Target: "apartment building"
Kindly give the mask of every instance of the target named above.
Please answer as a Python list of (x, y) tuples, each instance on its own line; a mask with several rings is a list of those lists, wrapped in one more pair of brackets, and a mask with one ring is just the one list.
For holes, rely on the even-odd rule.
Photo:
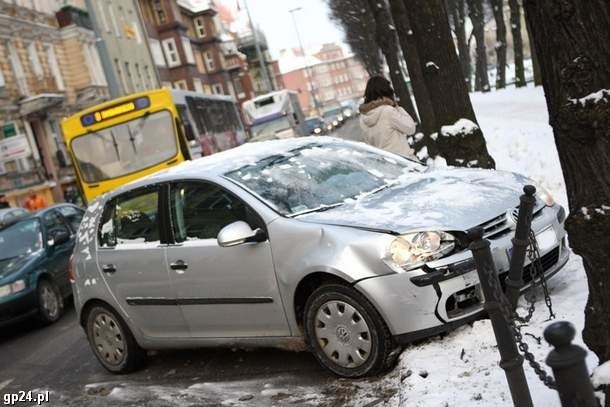
[(160, 84), (155, 67), (152, 51), (148, 44), (146, 32), (137, 0), (86, 0), (87, 7), (97, 38), (97, 46), (108, 83), (110, 94), (112, 98), (126, 95), (137, 92), (159, 88)]
[(344, 101), (356, 99), (363, 95), (368, 77), (365, 69), (355, 56), (346, 54), (343, 48), (337, 44), (324, 44), (320, 50), (310, 55), (304, 56), (298, 49), (288, 49), (281, 52), (279, 63), (284, 87), (298, 92), (301, 105), (306, 115), (315, 111), (314, 94), (319, 108), (323, 109), (337, 105)]
[(93, 103), (98, 103), (108, 98), (108, 92), (99, 55), (95, 46), (95, 37), (85, 11), (74, 7), (67, 7), (55, 16), (56, 4), (50, 1), (27, 1), (0, 1), (0, 192), (5, 193), (14, 205), (19, 205), (28, 190), (34, 189), (46, 197), (47, 202), (62, 202), (66, 188), (74, 185), (74, 173), (60, 132), (59, 123), (61, 119)]
[(252, 84), (244, 73), (247, 68), (247, 61), (237, 48), (236, 38), (227, 31), (218, 17), (218, 12), (213, 2), (178, 0), (139, 0), (150, 46), (162, 85), (169, 88), (184, 89), (207, 93), (231, 95), (239, 101), (248, 100), (252, 95)]

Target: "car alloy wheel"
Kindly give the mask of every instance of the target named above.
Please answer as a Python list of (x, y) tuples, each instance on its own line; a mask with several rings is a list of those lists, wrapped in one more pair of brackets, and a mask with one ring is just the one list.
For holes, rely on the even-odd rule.
[(93, 340), (96, 351), (101, 358), (110, 365), (118, 366), (124, 361), (125, 355), (126, 345), (124, 340), (124, 336), (118, 323), (110, 314), (103, 312), (97, 315), (93, 322)]
[(63, 308), (63, 298), (62, 298), (58, 288), (51, 282), (47, 280), (40, 280), (38, 287), (39, 309), (40, 320), (45, 323), (51, 323), (56, 321), (60, 318)]
[(358, 311), (348, 303), (341, 301), (329, 301), (322, 305), (316, 313), (315, 328), (315, 334), (320, 346), (327, 357), (339, 365), (347, 368), (360, 366), (370, 357), (371, 343), (370, 330), (366, 322)]

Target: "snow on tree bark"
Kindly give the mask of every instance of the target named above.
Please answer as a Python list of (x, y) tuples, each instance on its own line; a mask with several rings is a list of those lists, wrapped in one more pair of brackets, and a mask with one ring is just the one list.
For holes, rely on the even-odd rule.
[(482, 0), (467, 0), (469, 10), (469, 14), (473, 27), (473, 32), (476, 42), (476, 61), (475, 90), (486, 92), (490, 90), (487, 66), (487, 56), (485, 44), (485, 23)]
[[(610, 5), (607, 0), (524, 0), (524, 9), (538, 55), (547, 105), (567, 189), (570, 211), (566, 224), (571, 246), (574, 252), (582, 256), (589, 287), (589, 295), (585, 313), (585, 324), (583, 338), (588, 347), (597, 354), (601, 363), (610, 360), (610, 117), (610, 27)], [(610, 391), (607, 391), (606, 406), (610, 406)]]
[(406, 80), (402, 72), (399, 55), (398, 40), (392, 17), (384, 2), (376, 0), (368, 0), (369, 10), (373, 15), (375, 22), (375, 31), (376, 43), (379, 45), (387, 63), (392, 84), (396, 95), (398, 99), (398, 104), (404, 108), (415, 121), (419, 121), (418, 116), (412, 102), (410, 92), (407, 86)]
[(496, 48), (497, 62), (496, 89), (505, 88), (506, 84), (506, 73), (507, 51), (506, 41), (507, 37), (506, 25), (504, 19), (504, 0), (490, 0), (496, 26), (496, 43), (495, 50)]
[(513, 40), (514, 61), (515, 67), (515, 87), (522, 87), (526, 85), (524, 66), (523, 57), (524, 59), (523, 50), (523, 41), (521, 31), (521, 7), (518, 0), (507, 0), (510, 8), (510, 21)]
[[(477, 123), (451, 34), (444, 0), (409, 0), (404, 2), (413, 33), (426, 88), (431, 100), (439, 133), (442, 126), (455, 124), (461, 119), (467, 119), (476, 124)], [(471, 132), (456, 137), (439, 137), (435, 140), (428, 136), (419, 141), (420, 145), (426, 145), (431, 158), (439, 154), (446, 159), (448, 165), (463, 166), (470, 162), (482, 168), (495, 168), (494, 159), (489, 155), (482, 132), (478, 127)]]
[(390, 8), (396, 26), (398, 38), (407, 67), (420, 120), (423, 132), (429, 135), (436, 131), (438, 127), (436, 120), (434, 111), (431, 100), (424, 82), (422, 66), (404, 4), (404, 0), (389, 0)]

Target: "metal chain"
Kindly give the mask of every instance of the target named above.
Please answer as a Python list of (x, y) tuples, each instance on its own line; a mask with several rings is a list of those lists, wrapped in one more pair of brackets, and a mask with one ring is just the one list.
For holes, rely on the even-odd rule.
[(517, 318), (516, 312), (514, 312), (511, 305), (505, 295), (498, 279), (493, 276), (490, 276), (489, 281), (490, 286), (492, 289), (494, 297), (497, 299), (499, 308), (503, 317), (508, 324), (518, 345), (519, 350), (522, 352), (524, 357), (545, 386), (551, 389), (556, 389), (556, 384), (552, 376), (550, 376), (536, 360), (534, 355), (529, 351), (529, 346), (524, 340), (521, 331), (521, 326), (517, 325), (515, 321)]
[(534, 233), (530, 228), (529, 235), (529, 245), (527, 254), (530, 261), (532, 270), (536, 270), (532, 274), (532, 288), (535, 292), (536, 278), (538, 278), (544, 294), (545, 303), (549, 313), (549, 317), (547, 321), (554, 319), (556, 317), (553, 310), (551, 297), (549, 292), (546, 278), (543, 267), (541, 262), (541, 258), (536, 238)]

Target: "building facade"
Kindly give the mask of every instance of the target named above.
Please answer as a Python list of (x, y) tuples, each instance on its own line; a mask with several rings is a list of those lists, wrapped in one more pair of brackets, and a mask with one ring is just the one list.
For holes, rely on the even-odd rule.
[(137, 0), (86, 0), (87, 9), (90, 15), (92, 24), (97, 36), (96, 41), (110, 92), (112, 98), (118, 97), (137, 92), (159, 88), (160, 86), (151, 49), (149, 49), (146, 32)]
[(227, 31), (218, 17), (218, 12), (212, 2), (193, 2), (185, 0), (139, 0), (150, 46), (162, 86), (172, 88), (189, 90), (206, 93), (231, 95), (241, 102), (252, 97), (252, 84), (245, 73), (248, 67), (245, 56), (238, 51), (236, 37)]
[(358, 59), (352, 55), (346, 55), (342, 47), (336, 44), (324, 44), (320, 50), (312, 55), (303, 56), (300, 51), (295, 49), (283, 50), (279, 61), (283, 84), (286, 89), (294, 90), (298, 93), (301, 106), (306, 114), (315, 113), (314, 95), (320, 110), (336, 106), (342, 102), (359, 98), (363, 96), (368, 78), (368, 74)]
[(95, 44), (95, 35), (91, 29), (87, 14), (84, 10), (71, 7), (66, 8), (56, 15), (52, 14), (53, 8), (51, 2), (19, 1), (0, 1), (0, 191), (6, 194), (13, 205), (21, 204), (27, 192), (32, 189), (43, 195), (48, 203), (63, 201), (64, 194), (67, 188), (74, 186), (74, 174), (60, 131), (59, 123), (61, 119), (91, 104), (107, 100), (108, 94), (105, 78)]

